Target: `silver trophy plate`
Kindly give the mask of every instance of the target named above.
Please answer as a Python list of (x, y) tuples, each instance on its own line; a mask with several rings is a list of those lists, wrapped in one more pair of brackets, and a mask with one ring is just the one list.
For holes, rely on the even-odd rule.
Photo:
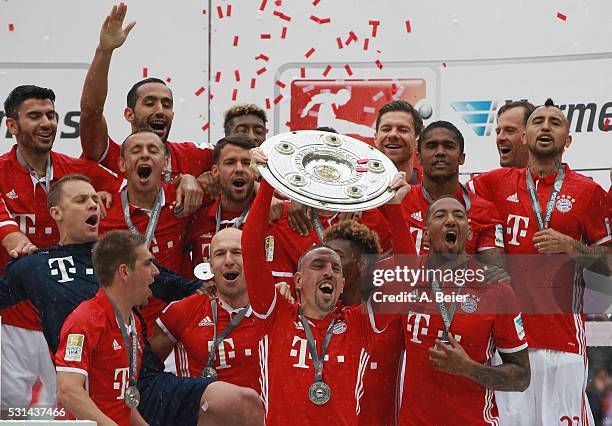
[(384, 154), (360, 140), (343, 135), (319, 131), (295, 131), (278, 135), (266, 140), (261, 146), (268, 159), (267, 165), (260, 165), (259, 170), (263, 177), (279, 192), (306, 205), (319, 209), (343, 212), (368, 210), (384, 204), (393, 197), (394, 191), (387, 188), (397, 171), (396, 167)]

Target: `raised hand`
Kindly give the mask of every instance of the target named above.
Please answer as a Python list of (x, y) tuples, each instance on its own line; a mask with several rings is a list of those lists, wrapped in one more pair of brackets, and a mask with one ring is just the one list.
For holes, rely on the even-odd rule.
[(109, 50), (111, 51), (122, 46), (131, 30), (135, 26), (136, 22), (134, 21), (129, 22), (124, 28), (123, 23), (127, 10), (127, 5), (122, 2), (120, 4), (113, 7), (110, 13), (106, 18), (102, 26), (100, 33), (100, 42), (99, 47), (104, 50)]

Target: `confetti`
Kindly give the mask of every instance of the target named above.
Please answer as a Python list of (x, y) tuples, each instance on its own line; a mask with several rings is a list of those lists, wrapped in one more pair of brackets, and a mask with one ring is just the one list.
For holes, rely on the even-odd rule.
[(286, 21), (289, 22), (291, 21), (291, 17), (279, 11), (275, 11), (274, 10), (273, 15), (277, 16), (281, 19)]
[(279, 80), (278, 80), (274, 83), (277, 85), (282, 88), (285, 88), (286, 86), (286, 84)]
[(250, 85), (251, 89), (255, 89), (256, 83), (256, 79), (254, 78), (251, 79), (251, 83)]
[(344, 67), (348, 75), (348, 76), (352, 76), (353, 74), (351, 68), (349, 64), (346, 64), (345, 67)]
[(217, 72), (215, 76), (215, 82), (219, 82), (221, 78), (221, 72)]
[(223, 11), (221, 6), (217, 6), (217, 11), (219, 19), (221, 19), (225, 16), (223, 16)]
[(265, 67), (263, 67), (259, 69), (256, 72), (257, 75), (260, 75), (264, 73), (265, 71), (266, 73), (267, 68)]
[(268, 98), (265, 99), (266, 109), (270, 109), (271, 105), (270, 104), (270, 99)]
[(342, 39), (339, 37), (336, 38), (337, 44), (339, 49), (342, 49), (343, 47)]
[(205, 90), (205, 88), (204, 87), (200, 87), (195, 93), (195, 96), (200, 96)]
[(408, 21), (405, 21), (405, 24), (407, 33), (411, 33), (411, 25), (410, 20), (406, 20)]
[(11, 32), (15, 31), (14, 30), (14, 24), (10, 23), (9, 25), (8, 23), (8, 30)]
[(353, 31), (350, 31), (349, 34), (349, 36), (345, 42), (346, 45), (348, 46), (351, 42), (359, 40), (358, 39), (356, 35)]
[(321, 0), (314, 0), (313, 2), (313, 6), (317, 6), (320, 1)]
[(557, 12), (557, 18), (563, 21), (566, 21), (567, 20), (567, 16), (564, 14), (560, 12)]
[(610, 119), (608, 118), (607, 117), (604, 121), (604, 131), (608, 131), (610, 122)]
[(281, 39), (285, 39), (286, 37), (287, 31), (287, 27), (283, 27), (281, 33)]
[(166, 77), (165, 80), (167, 83), (171, 83), (172, 80), (171, 77)]
[(283, 96), (284, 95), (280, 94), (273, 100), (275, 101), (273, 101), (276, 106), (281, 100), (282, 100)]
[(262, 2), (261, 2), (259, 10), (262, 11), (266, 10), (265, 9), (267, 4), (267, 0), (262, 0)]
[(300, 78), (306, 78), (306, 69), (303, 67), (301, 67), (300, 70)]
[(306, 52), (305, 57), (308, 58), (314, 53), (316, 49), (313, 47), (312, 47)]
[(368, 50), (369, 46), (369, 38), (365, 38), (364, 41), (363, 46), (363, 50), (366, 51)]
[(207, 12), (207, 10), (206, 9), (202, 9), (202, 14), (206, 14)]
[(238, 89), (234, 88), (232, 94), (232, 101), (236, 101), (237, 99), (237, 97)]
[(263, 39), (271, 39), (271, 34), (267, 33), (262, 33), (261, 35), (260, 33), (260, 38)]
[(259, 54), (259, 55), (255, 57), (255, 60), (257, 60), (261, 59), (267, 62), (269, 59), (269, 57), (263, 54)]
[(208, 130), (209, 128), (209, 122), (207, 122), (200, 128), (204, 131)]
[(381, 61), (380, 60), (376, 60), (375, 63), (377, 67), (381, 70), (383, 69), (383, 65)]
[(310, 19), (315, 22), (319, 24), (324, 24), (329, 23), (331, 22), (331, 18), (319, 18), (314, 15), (310, 15)]
[(142, 71), (143, 78), (147, 78), (148, 74), (148, 68), (146, 67), (144, 67)]
[(237, 35), (235, 35), (233, 41), (233, 45), (234, 47), (238, 46), (239, 36)]
[(282, 0), (275, 0), (275, 5), (279, 7), (282, 6)]
[(226, 8), (226, 14), (229, 18), (231, 15), (232, 9), (232, 5), (230, 4), (228, 4)]
[(240, 82), (240, 74), (238, 69), (237, 68), (234, 72), (235, 80), (238, 82)]
[(377, 33), (377, 29), (380, 24), (380, 21), (376, 20), (371, 20), (367, 23), (371, 26), (372, 26), (372, 30), (371, 37), (376, 37)]
[(443, 68), (447, 68), (447, 64), (445, 62), (441, 62), (443, 63), (441, 64)]
[(327, 65), (327, 66), (324, 70), (322, 74), (323, 76), (327, 76), (330, 71), (331, 71), (332, 67), (329, 65)]

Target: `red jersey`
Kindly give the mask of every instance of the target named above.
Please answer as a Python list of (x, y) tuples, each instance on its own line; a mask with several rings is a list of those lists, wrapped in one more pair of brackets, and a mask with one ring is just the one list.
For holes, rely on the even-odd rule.
[[(48, 247), (59, 242), (59, 235), (55, 221), (51, 218), (47, 204), (47, 194), (43, 186), (49, 178), (51, 186), (66, 174), (77, 173), (89, 176), (96, 191), (106, 191), (112, 193), (117, 190), (119, 183), (115, 177), (96, 163), (88, 160), (75, 158), (50, 150), (51, 166), (49, 175), (38, 184), (38, 180), (30, 175), (28, 171), (19, 161), (17, 157), (17, 144), (10, 151), (0, 156), (0, 193), (7, 209), (18, 225), (18, 229), (4, 214), (0, 213), (0, 219), (4, 225), (0, 227), (0, 238), (5, 237), (9, 232), (20, 231), (28, 237), (32, 243), (41, 248)], [(13, 307), (0, 312), (2, 323), (29, 329), (41, 330), (37, 313), (34, 307), (28, 302), (23, 302)], [(9, 260), (9, 257), (5, 250), (0, 250), (0, 271)]]
[[(302, 236), (294, 231), (289, 224), (287, 214), (285, 210), (278, 222), (269, 228), (265, 241), (266, 247), (266, 260), (271, 263), (272, 273), (277, 282), (284, 281), (293, 284), (293, 274), (297, 269), (297, 263), (302, 254), (311, 246), (320, 243), (318, 236), (314, 230), (306, 236)], [(392, 249), (391, 234), (389, 227), (389, 223), (379, 209), (373, 209), (362, 212), (361, 218), (357, 220), (378, 234), (382, 250), (386, 252)], [(337, 223), (339, 214), (331, 216), (319, 216), (322, 226), (326, 229)]]
[[(218, 321), (215, 326), (210, 297), (196, 294), (182, 300), (170, 303), (156, 321), (164, 333), (176, 344), (175, 351), (177, 370), (177, 375), (183, 377), (200, 377), (203, 369), (206, 365), (213, 342), (214, 327), (218, 337), (230, 322), (231, 318), (240, 311), (233, 309), (217, 298), (217, 309)], [(237, 327), (228, 334), (218, 346), (214, 365), (220, 380), (240, 386), (250, 387), (260, 393), (259, 378), (258, 334), (254, 323), (255, 319), (252, 313), (252, 309), (248, 307), (247, 313)]]
[[(131, 410), (124, 403), (125, 392), (128, 386), (130, 370), (127, 351), (113, 308), (104, 290), (100, 289), (94, 298), (81, 303), (67, 318), (62, 328), (60, 342), (55, 359), (57, 371), (83, 374), (86, 378), (86, 388), (97, 407), (119, 425), (129, 425)], [(140, 322), (135, 315), (135, 323), (138, 335), (138, 366), (136, 375), (140, 369), (144, 341)]]
[[(469, 204), (468, 218), (473, 234), (472, 239), (466, 241), (466, 252), (472, 254), (496, 248), (504, 248), (503, 239), (503, 229), (501, 220), (494, 204), (474, 194), (470, 194), (460, 186), (454, 195), (467, 209)], [(402, 203), (402, 209), (404, 216), (410, 227), (410, 231), (414, 238), (418, 253), (428, 253), (428, 248), (423, 246), (423, 235), (425, 226), (426, 212), (430, 204), (423, 192), (423, 184), (411, 186), (411, 191), (407, 194)]]
[[(184, 241), (189, 219), (175, 217), (172, 206), (175, 200), (176, 190), (172, 184), (162, 183), (162, 192), (161, 209), (149, 250), (159, 263), (166, 268), (180, 275), (188, 277), (194, 276), (191, 269), (189, 255), (183, 251)], [(111, 230), (122, 229), (128, 229), (121, 202), (121, 192), (113, 195), (111, 208), (107, 210), (107, 215), (100, 223), (100, 236)], [(152, 297), (142, 311), (148, 330), (152, 332), (155, 321), (167, 303)], [(151, 211), (141, 209), (130, 204), (129, 208), (131, 220), (140, 233), (144, 236), (150, 219)]]
[[(209, 263), (211, 241), (218, 229), (221, 230), (230, 227), (235, 226), (236, 220), (240, 218), (243, 212), (234, 212), (221, 209), (220, 214), (219, 223), (217, 223), (217, 214), (220, 204), (220, 196), (210, 206), (201, 208), (194, 214), (189, 231), (189, 241), (193, 241), (192, 250), (194, 266), (205, 261)], [(240, 230), (246, 219), (246, 215), (241, 220), (241, 226), (237, 226)]]
[[(207, 171), (211, 170), (213, 163), (213, 150), (209, 147), (202, 148), (191, 142), (167, 142), (163, 143), (169, 152), (170, 159), (168, 171), (171, 171), (172, 178), (176, 177), (181, 174), (188, 174), (197, 177)], [(98, 162), (119, 175), (123, 175), (119, 169), (120, 149), (120, 144), (118, 144), (109, 137), (106, 150)]]
[[(543, 314), (525, 314), (524, 319), (530, 347), (584, 354), (586, 347), (582, 296), (585, 286), (581, 271), (569, 255), (540, 256), (511, 256), (509, 263), (513, 285), (527, 285), (529, 292), (517, 292), (522, 303), (527, 302), (531, 312), (537, 312)], [(505, 245), (507, 254), (538, 254), (532, 242), (533, 236), (539, 229), (533, 210), (526, 183), (526, 169), (502, 168), (475, 177), (469, 184), (472, 190), (496, 204), (506, 226)], [(601, 187), (590, 179), (572, 171), (564, 164), (566, 175), (556, 201), (549, 224), (550, 228), (590, 245), (607, 244), (611, 239), (605, 192)], [(541, 177), (532, 174), (543, 217), (557, 174)], [(564, 304), (571, 303), (571, 313), (552, 315), (560, 311), (553, 309), (558, 304), (559, 288), (563, 292)]]
[[(399, 425), (498, 425), (498, 414), (493, 391), (463, 376), (451, 375), (434, 369), (429, 359), (429, 349), (434, 346), (435, 339), (443, 337), (444, 323), (435, 303), (435, 297), (429, 284), (421, 283), (414, 288), (419, 298), (425, 294), (427, 298), (413, 303), (409, 313), (401, 316), (404, 326), (404, 342), (406, 353), (406, 365)], [(456, 303), (456, 310), (449, 331), (474, 361), (489, 365), (495, 351), (512, 353), (528, 348), (520, 313), (508, 314), (516, 308), (513, 290), (508, 285), (485, 283), (481, 284), (475, 283), (463, 288), (464, 301)], [(448, 295), (459, 287), (446, 285), (441, 291)], [(447, 309), (451, 310), (450, 305), (446, 303)]]

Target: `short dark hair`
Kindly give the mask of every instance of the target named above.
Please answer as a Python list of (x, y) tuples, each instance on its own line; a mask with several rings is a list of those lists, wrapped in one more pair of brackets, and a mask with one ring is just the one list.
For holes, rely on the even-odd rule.
[(321, 126), (316, 128), (313, 130), (319, 131), (323, 131), (331, 133), (335, 133), (338, 134), (338, 133), (334, 128), (325, 126)]
[[(374, 255), (382, 253), (378, 235), (367, 226), (354, 220), (346, 220), (333, 225), (324, 232), (323, 244), (326, 245), (329, 241), (336, 240), (345, 240), (350, 242), (352, 246), (358, 250), (360, 255)], [(369, 261), (367, 264), (368, 270), (375, 262), (375, 256), (366, 256)]]
[(264, 125), (267, 123), (267, 119), (265, 111), (256, 105), (254, 104), (239, 104), (234, 106), (228, 110), (224, 114), (224, 123), (223, 123), (225, 135), (229, 137), (233, 123), (233, 119), (240, 116), (249, 115), (255, 115), (263, 121)]
[(464, 138), (462, 134), (457, 127), (448, 121), (439, 120), (431, 123), (425, 128), (421, 134), (418, 139), (417, 146), (417, 151), (421, 152), (422, 141), (426, 139), (429, 134), (434, 130), (438, 128), (442, 128), (447, 130), (454, 134), (457, 139), (460, 148), (460, 152), (463, 153), (464, 151)]
[(229, 145), (233, 145), (247, 150), (257, 147), (256, 143), (250, 138), (246, 136), (240, 135), (235, 136), (228, 136), (221, 139), (215, 144), (213, 152), (213, 162), (218, 165), (221, 156), (221, 152), (225, 146)]
[(523, 124), (526, 125), (529, 118), (531, 114), (535, 111), (536, 107), (531, 103), (525, 100), (516, 101), (508, 102), (502, 106), (498, 111), (497, 116), (497, 120), (503, 114), (509, 110), (515, 108), (519, 108), (517, 107), (523, 108), (524, 113), (523, 116)]
[(313, 244), (313, 245), (306, 249), (301, 255), (298, 260), (297, 267), (297, 271), (298, 273), (301, 269), (302, 263), (305, 256), (311, 252), (318, 249), (324, 248), (330, 250), (335, 253), (332, 249), (324, 245), (318, 244)]
[(422, 118), (416, 109), (409, 103), (405, 101), (401, 100), (394, 100), (384, 105), (378, 112), (375, 128), (377, 132), (379, 127), (382, 116), (387, 113), (397, 111), (402, 111), (407, 113), (411, 115), (413, 119), (415, 128), (415, 135), (419, 136), (422, 130), (423, 126), (423, 122)]
[(114, 230), (105, 234), (103, 238), (96, 243), (93, 249), (92, 261), (95, 273), (102, 287), (108, 287), (113, 281), (116, 271), (121, 264), (126, 264), (132, 271), (135, 268), (137, 255), (136, 252), (137, 247), (145, 244), (145, 240), (143, 236), (139, 234), (134, 234), (125, 230)]
[(164, 142), (159, 137), (151, 128), (145, 127), (144, 128), (140, 128), (135, 130), (127, 136), (121, 144), (120, 147), (120, 157), (124, 159), (125, 153), (125, 144), (128, 139), (137, 134), (144, 133), (150, 133), (154, 135), (159, 138), (163, 145), (165, 146)]
[(543, 106), (547, 107), (556, 106), (554, 103), (554, 102), (551, 98), (547, 98)]
[(17, 120), (18, 118), (18, 112), (20, 107), (23, 102), (29, 99), (36, 99), (45, 100), (47, 99), (55, 103), (55, 95), (52, 89), (31, 85), (22, 85), (13, 89), (9, 94), (4, 103), (4, 111), (7, 117)]
[(57, 206), (60, 202), (61, 198), (63, 194), (63, 187), (67, 182), (76, 181), (82, 181), (91, 184), (90, 178), (84, 175), (80, 174), (76, 174), (72, 173), (64, 176), (57, 181), (52, 187), (47, 196), (47, 206), (49, 210), (52, 207)]
[(425, 221), (426, 225), (429, 225), (430, 221), (430, 217), (432, 208), (433, 205), (440, 200), (447, 199), (452, 199), (456, 201), (463, 206), (463, 205), (460, 201), (456, 199), (454, 195), (442, 195), (434, 200), (434, 201), (430, 203), (426, 211), (425, 217)]
[(158, 78), (151, 77), (139, 81), (135, 83), (127, 93), (127, 106), (133, 110), (135, 108), (137, 100), (137, 90), (142, 86), (149, 83), (159, 83), (167, 86), (165, 82)]

